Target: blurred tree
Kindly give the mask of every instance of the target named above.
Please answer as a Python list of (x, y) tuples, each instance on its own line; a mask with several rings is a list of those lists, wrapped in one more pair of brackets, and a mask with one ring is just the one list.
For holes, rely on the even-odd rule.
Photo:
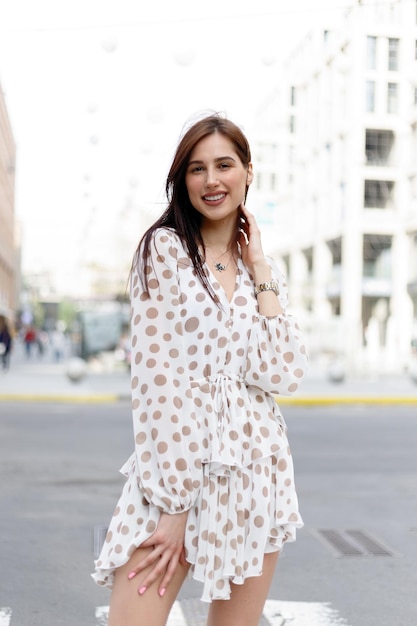
[(33, 322), (37, 329), (38, 328), (43, 328), (43, 327), (45, 320), (45, 310), (43, 306), (39, 301), (35, 300), (32, 303)]
[(64, 300), (60, 302), (58, 309), (58, 319), (64, 322), (65, 326), (65, 329), (71, 328), (76, 317), (77, 310), (77, 306), (73, 301), (69, 300)]

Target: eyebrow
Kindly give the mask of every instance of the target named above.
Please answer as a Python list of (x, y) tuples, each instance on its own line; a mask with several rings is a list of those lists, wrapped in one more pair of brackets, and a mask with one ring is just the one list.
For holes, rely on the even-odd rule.
[[(220, 162), (226, 160), (231, 160), (236, 163), (236, 159), (231, 156), (225, 156), (223, 157), (219, 157), (214, 159), (215, 162)], [(188, 166), (196, 164), (200, 164), (204, 162), (201, 160), (191, 160), (193, 161), (189, 161)]]

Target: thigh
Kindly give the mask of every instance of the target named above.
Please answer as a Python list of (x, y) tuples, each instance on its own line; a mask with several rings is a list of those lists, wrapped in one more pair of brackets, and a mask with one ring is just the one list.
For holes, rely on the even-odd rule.
[(258, 626), (269, 591), (278, 558), (279, 551), (270, 553), (264, 555), (262, 575), (258, 577), (247, 578), (243, 585), (239, 585), (231, 584), (231, 596), (229, 600), (221, 600), (213, 601), (210, 606), (207, 626)]
[(128, 576), (131, 568), (147, 555), (152, 549), (138, 548), (126, 564), (116, 570), (114, 584), (110, 601), (108, 626), (161, 626), (165, 626), (170, 611), (187, 574), (188, 567), (179, 564), (173, 578), (167, 588), (166, 592), (162, 598), (158, 594), (160, 580), (156, 581), (143, 595), (139, 595), (138, 590), (148, 570), (145, 570), (129, 581)]

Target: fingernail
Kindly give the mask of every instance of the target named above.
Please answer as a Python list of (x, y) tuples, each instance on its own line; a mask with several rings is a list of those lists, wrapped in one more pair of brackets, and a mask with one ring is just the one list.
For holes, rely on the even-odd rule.
[(139, 590), (139, 594), (142, 595), (144, 594), (147, 588), (146, 586), (142, 586)]
[(160, 589), (159, 594), (162, 598), (163, 597), (166, 591), (166, 588), (162, 588), (163, 589)]
[(128, 579), (132, 579), (134, 576), (135, 578), (136, 572), (131, 572), (130, 574), (129, 572)]

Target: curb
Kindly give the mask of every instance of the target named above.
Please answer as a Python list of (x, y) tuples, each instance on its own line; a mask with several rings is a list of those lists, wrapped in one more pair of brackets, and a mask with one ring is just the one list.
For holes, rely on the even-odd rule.
[[(417, 405), (417, 396), (369, 396), (353, 395), (351, 396), (308, 396), (295, 398), (289, 397), (281, 397), (277, 398), (277, 402), (281, 405), (309, 406), (352, 405)], [(87, 404), (100, 403), (115, 403), (123, 401), (130, 402), (131, 398), (130, 394), (90, 394), (82, 395), (60, 394), (0, 394), (0, 402), (30, 402), (83, 403)]]
[[(78, 404), (83, 403), (87, 404), (92, 403), (115, 403), (122, 399), (122, 398), (115, 394), (104, 394), (82, 395), (50, 394), (0, 394), (0, 402), (33, 402), (78, 403)], [(127, 399), (125, 396), (123, 399)]]
[(417, 405), (417, 397), (409, 396), (312, 396), (308, 397), (294, 398), (281, 398), (277, 399), (279, 404), (306, 406), (339, 405), (357, 404), (376, 405)]

